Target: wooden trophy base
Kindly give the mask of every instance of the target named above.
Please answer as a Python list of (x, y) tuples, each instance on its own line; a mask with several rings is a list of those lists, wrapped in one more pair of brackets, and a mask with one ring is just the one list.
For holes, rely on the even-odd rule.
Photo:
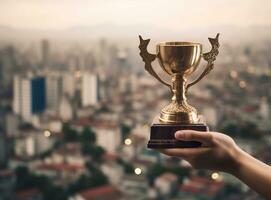
[(176, 140), (175, 137), (175, 132), (179, 130), (188, 130), (205, 131), (209, 131), (208, 126), (202, 123), (203, 124), (191, 124), (183, 125), (163, 124), (154, 124), (151, 126), (150, 139), (148, 143), (147, 147), (152, 149), (156, 149), (177, 148), (191, 148), (200, 147), (201, 143), (197, 141), (184, 141)]

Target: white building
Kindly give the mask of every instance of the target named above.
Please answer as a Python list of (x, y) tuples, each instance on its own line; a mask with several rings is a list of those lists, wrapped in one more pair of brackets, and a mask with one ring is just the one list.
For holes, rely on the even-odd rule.
[(76, 80), (74, 74), (73, 75), (70, 71), (69, 73), (65, 73), (63, 76), (63, 85), (62, 83), (63, 89), (63, 93), (68, 95), (70, 97), (74, 96), (76, 87)]
[(16, 75), (15, 77), (14, 75), (13, 96), (13, 109), (14, 113), (15, 113), (22, 116), (23, 119), (29, 119), (32, 117), (31, 106), (31, 86), (30, 79), (24, 78), (23, 78), (20, 76)]
[(120, 184), (122, 180), (124, 173), (123, 167), (118, 164), (115, 162), (106, 162), (102, 164), (101, 169), (106, 176), (108, 177), (111, 184), (116, 185)]
[(59, 115), (62, 120), (67, 121), (71, 120), (73, 117), (73, 109), (71, 103), (70, 103), (68, 98), (65, 96), (63, 96), (60, 102), (59, 111)]
[(15, 146), (15, 154), (20, 157), (30, 157), (44, 152), (49, 149), (52, 145), (52, 141), (51, 138), (47, 137), (45, 137), (41, 131), (32, 131), (30, 132), (25, 134), (21, 137), (16, 139)]
[(130, 174), (124, 176), (122, 181), (120, 185), (119, 186), (120, 189), (124, 195), (124, 199), (135, 200), (140, 200), (149, 199), (148, 196), (148, 191), (149, 185), (148, 187), (148, 182), (147, 178), (143, 175), (138, 175)]
[(87, 72), (82, 74), (82, 78), (81, 93), (81, 100), (82, 106), (92, 106), (97, 104), (98, 103), (99, 93), (98, 82), (98, 78), (97, 74), (94, 74), (88, 73)]
[(160, 176), (156, 178), (155, 183), (155, 187), (160, 195), (169, 197), (176, 189), (177, 187), (178, 179), (176, 175), (169, 173), (165, 173)]
[(14, 113), (20, 116), (21, 116), (24, 121), (31, 121), (34, 114), (44, 111), (46, 106), (46, 99), (45, 95), (46, 93), (45, 78), (43, 77), (25, 77), (17, 75), (16, 74), (14, 78), (13, 105), (13, 109)]
[(15, 75), (13, 81), (13, 109), (14, 113), (19, 114), (21, 113), (21, 100), (22, 102), (21, 97), (22, 97), (21, 92), (21, 80), (19, 76), (17, 75)]
[(121, 143), (121, 130), (117, 122), (102, 119), (94, 121), (91, 120), (87, 118), (83, 119), (83, 118), (73, 123), (74, 128), (78, 130), (78, 131), (82, 131), (84, 127), (90, 127), (94, 132), (96, 134), (97, 144), (102, 147), (108, 152), (114, 153), (120, 147)]
[(114, 125), (105, 125), (103, 126), (97, 127), (93, 127), (94, 131), (95, 133), (96, 131), (97, 142), (99, 145), (106, 149), (107, 152), (116, 152), (117, 148), (119, 148), (121, 143), (121, 131), (119, 127)]

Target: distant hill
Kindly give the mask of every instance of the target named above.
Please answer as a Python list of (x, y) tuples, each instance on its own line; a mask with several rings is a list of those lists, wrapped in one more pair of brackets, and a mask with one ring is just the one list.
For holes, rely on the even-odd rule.
[(62, 30), (49, 30), (27, 29), (23, 29), (15, 28), (4, 26), (0, 26), (0, 40), (20, 40), (48, 38), (55, 39), (92, 39), (105, 37), (106, 38), (132, 38), (140, 34), (145, 35), (143, 36), (158, 39), (170, 39), (174, 40), (178, 39), (197, 38), (201, 39), (210, 36), (214, 36), (218, 31), (222, 34), (224, 40), (241, 40), (270, 39), (271, 31), (271, 26), (258, 26), (240, 27), (228, 25), (224, 26), (200, 27), (196, 29), (185, 30), (181, 30), (181, 24), (180, 27), (180, 31), (175, 31), (168, 29), (163, 29), (156, 27), (144, 25), (135, 25), (123, 26), (111, 24), (102, 24), (94, 26), (77, 26)]

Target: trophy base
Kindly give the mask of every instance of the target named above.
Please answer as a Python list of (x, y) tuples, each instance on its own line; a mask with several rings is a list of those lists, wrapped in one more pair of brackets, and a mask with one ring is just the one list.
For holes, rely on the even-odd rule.
[(197, 141), (184, 141), (176, 140), (175, 137), (175, 132), (179, 130), (189, 130), (204, 131), (208, 131), (209, 129), (207, 125), (203, 124), (191, 124), (183, 125), (163, 124), (153, 124), (151, 127), (150, 139), (148, 143), (147, 147), (152, 149), (156, 149), (177, 148), (193, 148), (200, 147), (201, 143)]

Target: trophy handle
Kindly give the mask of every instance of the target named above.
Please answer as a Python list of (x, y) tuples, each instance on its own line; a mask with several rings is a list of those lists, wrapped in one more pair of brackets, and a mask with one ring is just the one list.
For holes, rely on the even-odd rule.
[(167, 86), (172, 90), (171, 84), (168, 83), (161, 79), (158, 75), (154, 70), (151, 64), (156, 58), (157, 56), (154, 54), (150, 54), (147, 49), (147, 47), (150, 41), (150, 39), (148, 39), (144, 40), (141, 36), (140, 34), (139, 36), (140, 42), (139, 47), (140, 51), (140, 55), (142, 58), (145, 64), (145, 70), (149, 72), (149, 74), (150, 74), (158, 80), (158, 81)]
[(202, 56), (205, 61), (207, 61), (207, 64), (204, 71), (202, 73), (197, 79), (190, 83), (186, 86), (186, 92), (187, 92), (189, 88), (198, 82), (210, 72), (214, 67), (214, 62), (216, 59), (217, 54), (218, 56), (219, 50), (218, 52), (219, 46), (220, 46), (218, 41), (219, 35), (219, 33), (218, 32), (215, 38), (208, 38), (210, 43), (212, 47), (210, 51), (206, 53), (203, 53)]

